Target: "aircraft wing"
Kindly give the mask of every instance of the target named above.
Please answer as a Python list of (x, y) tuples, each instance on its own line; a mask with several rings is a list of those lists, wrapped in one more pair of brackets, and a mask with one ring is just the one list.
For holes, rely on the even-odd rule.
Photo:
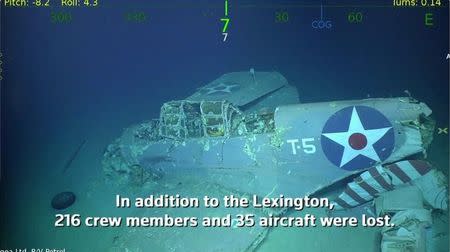
[(235, 72), (224, 74), (217, 79), (198, 89), (196, 93), (186, 98), (186, 100), (195, 101), (209, 101), (226, 100), (231, 103), (246, 110), (253, 107), (258, 104), (258, 108), (266, 107), (272, 109), (281, 104), (299, 103), (299, 100), (296, 88), (289, 85), (286, 79), (279, 72), (256, 72), (251, 70), (247, 72)]

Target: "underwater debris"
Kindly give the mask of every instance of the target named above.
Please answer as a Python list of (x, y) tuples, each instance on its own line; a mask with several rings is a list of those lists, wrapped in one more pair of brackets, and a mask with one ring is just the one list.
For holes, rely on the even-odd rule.
[(283, 136), (287, 129), (280, 127), (281, 128), (276, 128), (273, 134), (271, 135), (270, 140), (270, 145), (276, 148), (278, 148), (280, 149), (284, 143)]
[(119, 140), (116, 140), (113, 144), (108, 145), (103, 155), (102, 166), (107, 178), (112, 181), (116, 184), (128, 183), (129, 181), (128, 174), (129, 176), (131, 165), (137, 163), (130, 155), (127, 160), (123, 155), (122, 151), (122, 147)]
[(159, 126), (159, 120), (154, 119), (148, 122), (145, 122), (138, 125), (137, 128), (134, 133), (134, 137), (148, 143), (149, 142), (157, 141), (163, 139), (159, 136), (158, 132)]
[[(152, 194), (168, 195), (180, 193), (190, 197), (206, 195), (222, 197), (226, 195), (244, 195), (252, 204), (261, 204), (253, 199), (253, 195), (268, 197), (272, 195), (283, 195), (290, 198), (317, 195), (327, 196), (334, 195), (336, 188), (345, 187), (344, 181), (350, 181), (375, 164), (356, 159), (346, 169), (339, 165), (343, 155), (326, 155), (338, 149), (336, 145), (347, 145), (347, 141), (328, 143), (322, 137), (324, 132), (339, 133), (341, 128), (328, 128), (327, 121), (347, 127), (353, 115), (361, 112), (361, 119), (368, 119), (380, 113), (385, 124), (377, 123), (370, 128), (382, 127), (391, 128), (395, 135), (387, 137), (376, 146), (377, 156), (381, 164), (389, 164), (420, 153), (431, 143), (434, 124), (428, 117), (432, 112), (426, 105), (412, 100), (411, 95), (401, 98), (342, 101), (300, 104), (296, 90), (279, 74), (258, 72), (257, 84), (253, 70), (226, 75), (212, 82), (184, 100), (170, 101), (163, 104), (159, 118), (130, 127), (108, 148), (103, 160), (105, 175), (115, 184), (136, 184), (137, 193), (147, 192), (151, 185)], [(197, 229), (195, 233), (188, 229), (125, 229), (116, 246), (122, 248), (139, 245), (143, 242), (154, 245), (162, 250), (175, 251), (255, 251), (265, 238), (270, 229), (258, 225), (243, 229), (237, 228), (235, 219), (228, 229), (217, 229), (215, 236), (207, 229)], [(256, 209), (208, 208), (190, 209), (190, 216), (220, 216), (224, 214), (253, 214), (257, 219), (261, 216), (286, 217), (293, 208), (285, 205), (277, 207), (270, 203), (270, 207), (261, 207)], [(166, 208), (163, 213), (179, 217), (179, 208)], [(157, 209), (147, 209), (143, 216), (155, 216), (162, 212)], [(436, 199), (430, 196), (430, 201), (444, 206), (443, 196)], [(208, 244), (197, 242), (198, 236), (207, 239)], [(443, 189), (441, 195), (447, 195)]]
[(257, 165), (257, 161), (256, 156), (257, 149), (254, 147), (252, 143), (256, 141), (256, 136), (254, 135), (252, 135), (248, 137), (247, 136), (244, 147), (243, 148), (243, 152), (247, 154), (248, 155), (250, 159), (254, 161), (255, 165)]
[(65, 209), (69, 207), (75, 202), (76, 198), (75, 194), (72, 192), (67, 192), (69, 191), (65, 192), (61, 192), (54, 196), (51, 202), (51, 206), (55, 209), (57, 210), (61, 210)]
[[(159, 119), (154, 119), (128, 128), (103, 157), (104, 171), (109, 180), (115, 183), (136, 181), (132, 176), (140, 179), (142, 169), (152, 177), (148, 181), (155, 182), (162, 178), (168, 178), (163, 182), (172, 183), (186, 174), (228, 186), (242, 191), (262, 194), (279, 182), (287, 184), (278, 190), (291, 194), (305, 194), (348, 176), (357, 170), (368, 169), (377, 162), (393, 162), (414, 154), (422, 153), (432, 138), (432, 124), (427, 118), (432, 112), (425, 103), (415, 103), (408, 97), (346, 101), (339, 101), (304, 104), (299, 103), (297, 90), (288, 84), (286, 79), (280, 73), (258, 72), (257, 86), (252, 80), (252, 72), (245, 71), (228, 74), (206, 85), (203, 89), (184, 99), (165, 102), (161, 107)], [(322, 137), (325, 128), (336, 123), (326, 124), (336, 119), (342, 125), (349, 124), (348, 119), (359, 105), (367, 114), (367, 118), (377, 115), (383, 118), (383, 125), (379, 124), (373, 125), (374, 129), (378, 127), (393, 128), (384, 141), (377, 145), (376, 161), (369, 157), (363, 161), (356, 159), (345, 169), (340, 166), (341, 154), (335, 151), (337, 142), (333, 143)], [(239, 83), (240, 89), (224, 89), (220, 92), (213, 88), (225, 83)], [(323, 167), (319, 170), (313, 168), (311, 176), (308, 172), (299, 171), (298, 167), (308, 167), (312, 165)], [(130, 172), (132, 164), (138, 164), (143, 167)], [(328, 156), (310, 154), (323, 152)], [(330, 128), (330, 132), (337, 132), (338, 129)], [(425, 117), (419, 120), (421, 113)]]
[(62, 172), (63, 174), (68, 170), (75, 159), (78, 155), (83, 146), (86, 144), (87, 140), (84, 140), (78, 147), (76, 150), (70, 157), (66, 163), (64, 167)]
[(405, 126), (406, 127), (410, 127), (415, 128), (419, 130), (421, 134), (422, 145), (424, 149), (428, 149), (433, 139), (434, 132), (436, 127), (436, 121), (429, 116), (426, 116), (422, 114), (419, 117), (414, 120), (410, 120), (400, 121), (401, 125)]
[[(160, 155), (155, 157), (144, 159), (141, 162), (145, 163), (146, 165), (142, 167), (142, 171), (144, 179), (144, 183), (149, 179), (151, 178), (153, 180), (158, 180), (163, 178), (165, 173), (164, 172), (162, 168), (161, 170), (160, 164), (165, 165), (174, 163), (174, 159), (168, 156), (166, 156)], [(138, 170), (137, 174), (141, 174), (140, 170)]]
[(145, 177), (144, 170), (142, 166), (138, 164), (135, 164), (130, 167), (130, 174), (129, 178), (130, 180), (130, 184), (141, 187), (145, 183), (146, 179), (143, 177)]

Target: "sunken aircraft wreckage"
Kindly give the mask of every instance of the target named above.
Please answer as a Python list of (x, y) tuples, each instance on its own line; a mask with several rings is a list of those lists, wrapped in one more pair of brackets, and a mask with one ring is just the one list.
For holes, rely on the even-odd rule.
[[(387, 98), (324, 102), (301, 104), (296, 90), (279, 72), (258, 72), (250, 71), (228, 73), (200, 88), (197, 92), (183, 100), (169, 101), (162, 105), (159, 118), (134, 125), (124, 130), (122, 136), (108, 146), (104, 154), (103, 165), (107, 180), (138, 189), (139, 194), (179, 195), (202, 198), (206, 195), (219, 198), (231, 194), (252, 199), (252, 195), (268, 198), (291, 197), (329, 197), (334, 203), (334, 210), (328, 214), (361, 209), (375, 216), (390, 214), (397, 226), (383, 228), (381, 249), (387, 251), (400, 245), (423, 248), (425, 243), (417, 237), (421, 237), (422, 229), (431, 225), (430, 209), (447, 209), (447, 187), (442, 174), (431, 167), (424, 159), (434, 133), (434, 122), (430, 117), (432, 112), (428, 106), (410, 97)], [(250, 251), (258, 247), (268, 233), (268, 229), (257, 225), (238, 229), (234, 218), (230, 227), (209, 229), (200, 227), (179, 229), (163, 228), (126, 231), (121, 235), (121, 245), (131, 251), (135, 248), (155, 246), (164, 251)], [(256, 218), (263, 216), (282, 216), (288, 213), (289, 208), (225, 208), (221, 206), (216, 208), (163, 209), (151, 208), (140, 212), (146, 216), (194, 216), (199, 217), (250, 214)], [(414, 218), (425, 225), (412, 227), (404, 220)], [(411, 198), (401, 204), (406, 195), (413, 194), (417, 202), (411, 210)], [(398, 234), (399, 226), (411, 234), (405, 238)]]

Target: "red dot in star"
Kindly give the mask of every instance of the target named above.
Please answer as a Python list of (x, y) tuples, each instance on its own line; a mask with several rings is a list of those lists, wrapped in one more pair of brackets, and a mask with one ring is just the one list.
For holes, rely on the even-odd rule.
[(360, 133), (353, 133), (349, 138), (348, 142), (351, 147), (356, 150), (360, 150), (366, 147), (367, 143), (367, 139), (366, 136)]

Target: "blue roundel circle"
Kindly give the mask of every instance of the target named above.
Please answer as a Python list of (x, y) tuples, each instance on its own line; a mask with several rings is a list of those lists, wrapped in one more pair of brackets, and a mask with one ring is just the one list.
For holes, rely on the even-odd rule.
[(375, 109), (367, 106), (349, 106), (338, 111), (331, 116), (324, 125), (321, 136), (321, 143), (323, 152), (330, 162), (342, 169), (352, 171), (371, 167), (385, 160), (392, 154), (395, 144), (394, 130), (391, 123), (382, 113)]

